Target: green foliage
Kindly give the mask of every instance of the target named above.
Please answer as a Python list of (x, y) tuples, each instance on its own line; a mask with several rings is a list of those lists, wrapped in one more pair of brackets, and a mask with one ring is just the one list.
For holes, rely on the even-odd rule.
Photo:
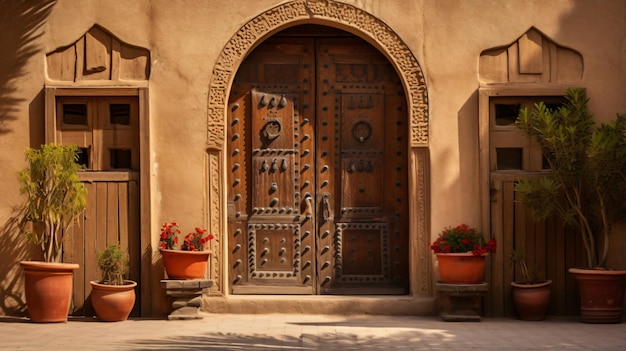
[(61, 258), (61, 248), (64, 236), (72, 225), (77, 222), (80, 215), (86, 207), (87, 190), (80, 181), (77, 172), (84, 168), (76, 162), (78, 149), (76, 145), (68, 145), (46, 144), (37, 149), (27, 148), (25, 153), (29, 166), (19, 173), (20, 192), (27, 195), (27, 200), (23, 208), (21, 226), (29, 239), (35, 243), (41, 245), (45, 262), (58, 262)]
[[(568, 225), (575, 227), (581, 234), (586, 251), (588, 267), (605, 266), (607, 257), (611, 224), (626, 215), (626, 207), (623, 200), (626, 193), (626, 115), (618, 115), (616, 121), (598, 126), (594, 125), (593, 116), (587, 109), (588, 100), (584, 89), (580, 88), (567, 89), (566, 95), (567, 103), (556, 110), (548, 109), (543, 102), (536, 104), (536, 110), (530, 113), (526, 108), (520, 111), (516, 124), (528, 134), (540, 147), (551, 168), (551, 172), (544, 177), (524, 179), (518, 182), (515, 188), (522, 196), (522, 202), (526, 205), (537, 220), (543, 220), (553, 215), (557, 215)], [(605, 244), (601, 250), (597, 247), (598, 241)], [(595, 235), (602, 235), (601, 242)]]
[(97, 263), (102, 275), (101, 283), (109, 285), (124, 285), (124, 277), (128, 270), (128, 254), (121, 249), (118, 245), (110, 245), (105, 249), (97, 253)]
[(510, 257), (512, 265), (511, 269), (513, 274), (516, 265), (523, 278), (523, 283), (528, 284), (535, 284), (539, 282), (539, 280), (536, 275), (535, 271), (531, 271), (528, 267), (527, 262), (527, 258), (525, 254), (514, 250)]

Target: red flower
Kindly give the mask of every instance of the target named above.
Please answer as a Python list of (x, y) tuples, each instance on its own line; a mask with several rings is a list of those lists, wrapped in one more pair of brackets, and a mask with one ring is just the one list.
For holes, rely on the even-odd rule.
[(488, 252), (495, 253), (497, 247), (495, 239), (491, 239), (486, 243), (482, 233), (475, 228), (471, 228), (466, 224), (461, 224), (454, 227), (446, 227), (443, 231), (438, 234), (438, 238), (430, 246), (434, 253), (462, 253), (471, 252), (475, 255), (482, 255)]

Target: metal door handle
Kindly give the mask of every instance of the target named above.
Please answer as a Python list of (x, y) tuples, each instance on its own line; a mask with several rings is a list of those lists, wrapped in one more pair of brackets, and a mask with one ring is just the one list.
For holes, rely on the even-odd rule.
[(322, 210), (323, 222), (327, 222), (331, 219), (331, 215), (330, 200), (329, 201), (330, 195), (327, 193), (322, 196)]
[(311, 195), (310, 194), (306, 194), (304, 198), (305, 208), (305, 209), (303, 213), (304, 214), (306, 218), (310, 219), (312, 217), (313, 207), (313, 200)]

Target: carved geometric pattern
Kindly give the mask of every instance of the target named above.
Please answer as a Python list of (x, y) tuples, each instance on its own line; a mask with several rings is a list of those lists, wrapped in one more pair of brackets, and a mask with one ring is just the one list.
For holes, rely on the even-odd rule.
[[(336, 280), (340, 282), (389, 282), (389, 232), (387, 223), (337, 223), (334, 234), (335, 264), (335, 272)], [(380, 266), (373, 269), (380, 269), (379, 274), (370, 274), (366, 275), (362, 274), (354, 275), (344, 273), (344, 268), (347, 264), (344, 260), (349, 259), (344, 255), (344, 250), (351, 240), (363, 239), (354, 234), (345, 235), (350, 231), (378, 231), (378, 235), (380, 242), (374, 245), (380, 248), (380, 257), (374, 258), (380, 262)], [(349, 239), (345, 236), (353, 236)], [(373, 236), (371, 235), (360, 235), (362, 236)]]
[(417, 282), (418, 286), (416, 292), (421, 295), (432, 296), (433, 292), (430, 270), (431, 264), (431, 257), (428, 244), (429, 234), (427, 218), (427, 210), (426, 205), (428, 202), (428, 148), (416, 148), (414, 150), (415, 154), (417, 171), (416, 177), (417, 197), (416, 201), (417, 213), (416, 228), (417, 226), (417, 265), (418, 271)]
[[(282, 279), (295, 278), (299, 275), (301, 256), (301, 245), (300, 224), (248, 224), (248, 265), (251, 279)], [(293, 236), (292, 241), (292, 247), (286, 252), (291, 252), (293, 255), (290, 267), (290, 271), (282, 270), (263, 270), (263, 262), (258, 259), (264, 255), (256, 251), (261, 249), (264, 243), (257, 238), (257, 233), (262, 230), (269, 231), (280, 231), (291, 232)]]

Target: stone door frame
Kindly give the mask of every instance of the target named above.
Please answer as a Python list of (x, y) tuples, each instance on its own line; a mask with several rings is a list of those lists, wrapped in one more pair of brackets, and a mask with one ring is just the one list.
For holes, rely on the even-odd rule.
[(310, 23), (338, 28), (359, 36), (380, 50), (395, 68), (403, 83), (407, 99), (409, 126), (408, 136), (409, 140), (409, 214), (409, 260), (410, 294), (414, 296), (433, 296), (432, 271), (432, 262), (428, 247), (430, 238), (429, 161), (429, 115), (426, 83), (421, 67), (410, 49), (392, 29), (382, 21), (362, 10), (351, 5), (330, 0), (294, 0), (269, 9), (245, 23), (229, 40), (220, 54), (213, 69), (209, 85), (208, 100), (207, 141), (206, 150), (208, 210), (210, 232), (222, 234), (217, 236), (218, 246), (212, 256), (210, 276), (214, 279), (216, 293), (227, 294), (227, 256), (226, 187), (226, 126), (227, 105), (231, 87), (239, 66), (256, 45), (276, 32), (291, 26)]

